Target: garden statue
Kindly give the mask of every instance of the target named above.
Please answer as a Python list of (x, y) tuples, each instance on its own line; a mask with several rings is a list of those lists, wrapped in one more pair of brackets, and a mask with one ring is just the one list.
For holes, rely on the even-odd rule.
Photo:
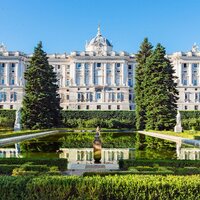
[(100, 130), (99, 125), (96, 130), (95, 138), (93, 142), (93, 150), (95, 163), (100, 163), (101, 157), (102, 142), (101, 141), (99, 137), (100, 137)]
[(21, 123), (20, 125), (21, 117), (20, 108), (16, 110), (16, 114), (14, 127), (14, 131), (18, 131), (21, 130)]
[(181, 118), (180, 112), (178, 111), (176, 118), (176, 126), (174, 128), (174, 132), (182, 132)]

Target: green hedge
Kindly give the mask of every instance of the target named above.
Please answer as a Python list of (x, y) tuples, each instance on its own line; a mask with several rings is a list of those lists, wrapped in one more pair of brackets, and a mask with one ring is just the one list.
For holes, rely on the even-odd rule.
[(50, 168), (45, 165), (19, 165), (15, 164), (11, 165), (4, 164), (0, 164), (0, 174), (3, 175), (1, 174), (6, 175), (11, 175), (14, 169), (19, 168), (23, 168), (23, 170), (28, 171), (33, 171), (44, 172), (48, 172)]
[(72, 111), (67, 110), (63, 111), (62, 110), (63, 120), (64, 126), (73, 128), (76, 127), (85, 127), (87, 128), (94, 127), (98, 126), (106, 128), (135, 128), (135, 112), (133, 111), (117, 111), (119, 110), (113, 111)]
[(34, 165), (46, 165), (50, 167), (53, 166), (57, 166), (60, 171), (63, 171), (67, 169), (67, 159), (55, 158), (44, 158), (46, 159), (42, 158), (38, 159), (34, 158), (0, 158), (0, 164), (15, 165), (20, 165), (24, 164), (28, 162), (31, 162), (33, 166)]
[(178, 168), (179, 167), (200, 167), (200, 161), (190, 160), (132, 160), (126, 159), (128, 160), (119, 160), (119, 165), (120, 169), (126, 170), (130, 167), (135, 166), (148, 166), (152, 167), (156, 165), (163, 166), (174, 167)]
[(95, 118), (104, 119), (116, 119), (123, 120), (127, 119), (130, 120), (134, 120), (135, 116), (135, 112), (133, 111), (121, 111), (115, 110), (117, 111), (72, 111), (64, 110), (66, 111), (62, 111), (63, 117), (67, 119), (83, 119), (87, 120)]
[(187, 200), (196, 199), (200, 199), (200, 176), (197, 175), (193, 176), (161, 176), (157, 175), (153, 176), (147, 175), (127, 175), (123, 176), (106, 176), (103, 178), (99, 176), (91, 177), (54, 177), (56, 176), (48, 177), (18, 177), (0, 176), (0, 199), (3, 200), (7, 199), (12, 200), (50, 200), (80, 199), (97, 199), (101, 200), (108, 199), (115, 199), (122, 200), (127, 199), (150, 200), (163, 200), (182, 199)]

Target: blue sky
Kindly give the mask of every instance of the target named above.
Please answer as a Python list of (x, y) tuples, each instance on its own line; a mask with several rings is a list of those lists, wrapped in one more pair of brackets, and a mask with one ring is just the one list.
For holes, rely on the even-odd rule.
[(57, 53), (70, 52), (76, 50), (80, 51), (84, 50), (85, 41), (90, 39), (96, 35), (98, 25), (100, 22), (102, 34), (110, 40), (114, 46), (114, 50), (119, 51), (124, 50), (131, 53), (137, 51), (141, 42), (147, 36), (153, 45), (159, 42), (166, 47), (168, 53), (176, 51), (186, 51), (190, 50), (193, 43), (196, 42), (200, 45), (200, 0), (0, 0), (0, 42), (2, 42), (7, 46), (8, 50), (19, 50), (28, 53), (32, 52), (35, 45), (41, 40), (44, 45), (44, 49), (49, 53)]

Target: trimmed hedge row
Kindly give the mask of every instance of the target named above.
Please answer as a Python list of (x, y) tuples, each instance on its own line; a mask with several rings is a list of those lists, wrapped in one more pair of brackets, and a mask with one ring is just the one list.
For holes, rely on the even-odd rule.
[(62, 111), (63, 117), (65, 119), (83, 119), (87, 120), (95, 118), (104, 119), (111, 119), (128, 120), (134, 120), (135, 116), (135, 111), (122, 111), (118, 110), (114, 111), (72, 111), (64, 110), (66, 111)]
[(128, 175), (124, 176), (106, 176), (103, 178), (99, 176), (91, 177), (60, 177), (56, 176), (48, 177), (50, 176), (38, 177), (18, 177), (0, 176), (0, 200), (6, 200), (4, 199), (15, 200), (19, 199), (22, 200), (47, 200), (84, 199), (97, 199), (101, 200), (108, 199), (115, 199), (122, 200), (126, 199), (153, 200), (158, 200), (165, 199), (163, 200), (182, 199), (186, 200), (193, 199), (200, 199), (200, 175), (190, 176), (161, 176), (157, 175), (153, 176), (147, 175)]
[[(14, 169), (22, 167), (22, 165), (18, 165), (14, 164), (15, 165), (0, 164), (0, 174), (7, 175), (12, 175), (12, 173)], [(45, 165), (24, 165), (23, 168), (26, 171), (34, 171), (43, 172), (47, 172), (49, 171), (49, 167), (48, 167)]]
[(67, 169), (67, 159), (62, 158), (42, 158), (38, 159), (30, 158), (0, 158), (0, 164), (15, 165), (20, 165), (24, 164), (28, 162), (30, 163), (30, 161), (32, 165), (47, 165), (49, 167), (53, 166), (57, 166), (60, 171), (63, 171)]
[(120, 169), (126, 170), (130, 167), (135, 166), (148, 166), (152, 167), (156, 165), (163, 166), (174, 167), (178, 168), (179, 166), (180, 168), (187, 167), (200, 167), (200, 161), (196, 160), (197, 161), (193, 160), (134, 160), (129, 159), (125, 160), (119, 160), (119, 165)]
[[(135, 111), (122, 111), (118, 110), (100, 111), (96, 111), (70, 110), (64, 110), (62, 111), (63, 121), (63, 126), (72, 127), (94, 127), (100, 124), (100, 126), (107, 128), (115, 128), (122, 127), (135, 128)], [(196, 119), (200, 120), (200, 111), (179, 111), (181, 112), (181, 116), (184, 129), (188, 130), (193, 128), (193, 126), (196, 130), (200, 130), (200, 123), (199, 121), (198, 126), (195, 120)], [(0, 122), (0, 127), (5, 127), (6, 123), (8, 127), (9, 128), (13, 128), (13, 126), (15, 119), (15, 110), (10, 110), (0, 109)], [(8, 122), (5, 122), (5, 119), (8, 119)], [(94, 120), (97, 119), (96, 121)]]

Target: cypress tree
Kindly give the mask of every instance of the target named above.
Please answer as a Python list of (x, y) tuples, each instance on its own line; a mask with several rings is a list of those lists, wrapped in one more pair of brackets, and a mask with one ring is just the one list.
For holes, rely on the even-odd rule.
[(160, 44), (158, 44), (155, 49), (153, 53), (147, 58), (145, 70), (145, 80), (146, 86), (144, 92), (145, 92), (146, 114), (146, 129), (157, 130), (169, 130), (173, 128), (175, 124), (175, 122), (177, 111), (177, 104), (176, 104), (178, 97), (177, 98), (178, 92), (176, 88), (177, 84), (174, 81), (176, 77), (174, 75), (174, 71), (169, 59), (166, 56), (166, 52), (164, 47)]
[(53, 67), (48, 63), (48, 59), (47, 54), (43, 51), (42, 46), (42, 42), (38, 42), (40, 43), (35, 47), (33, 55), (30, 61), (30, 65), (28, 66), (26, 71), (24, 75), (26, 81), (25, 90), (25, 95), (23, 99), (22, 106), (22, 120), (21, 118), (22, 127), (26, 129), (42, 129), (47, 128), (58, 127), (61, 123), (61, 116), (60, 111), (61, 111), (59, 94), (58, 96), (57, 92), (58, 88), (56, 75), (53, 71)]
[(138, 130), (142, 130), (145, 129), (145, 124), (146, 116), (145, 118), (146, 109), (145, 109), (146, 107), (144, 99), (145, 98), (145, 94), (144, 90), (146, 86), (144, 81), (145, 79), (145, 66), (147, 58), (152, 54), (152, 49), (153, 47), (150, 42), (149, 44), (148, 38), (144, 38), (144, 40), (141, 45), (140, 48), (140, 49), (136, 55), (136, 60), (137, 64), (135, 74), (135, 82), (136, 80), (135, 87), (135, 94), (136, 112), (136, 127)]

